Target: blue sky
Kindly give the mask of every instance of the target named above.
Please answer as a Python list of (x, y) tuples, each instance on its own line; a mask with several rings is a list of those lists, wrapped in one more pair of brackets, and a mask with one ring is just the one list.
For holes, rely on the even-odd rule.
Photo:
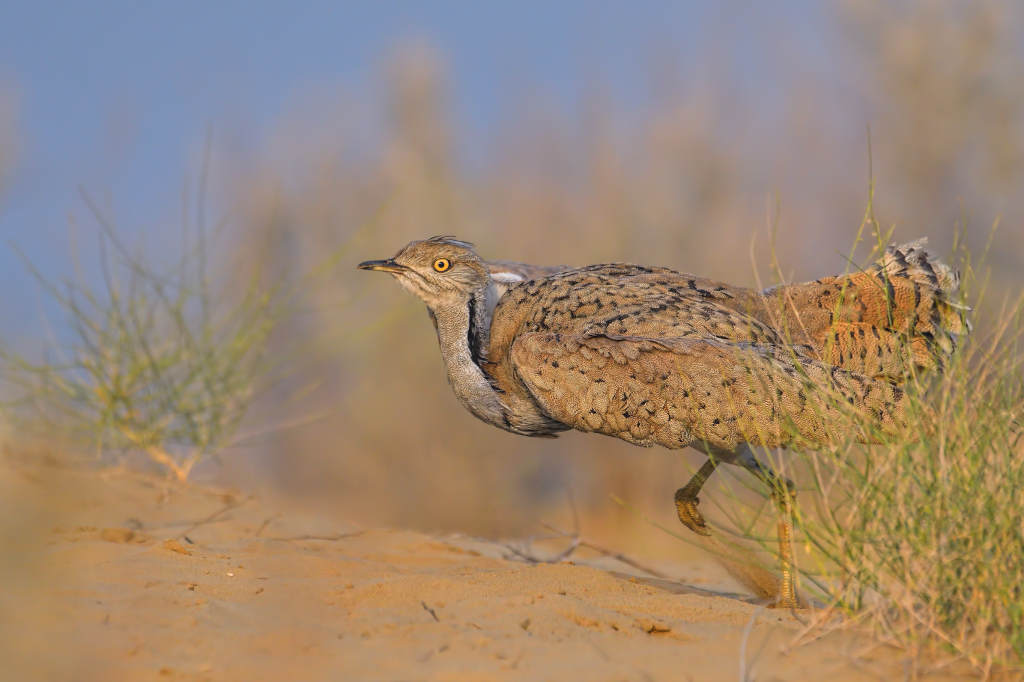
[[(180, 215), (180, 198), (186, 172), (195, 176), (207, 125), (213, 128), (215, 140), (227, 132), (258, 143), (303, 93), (339, 86), (356, 95), (373, 98), (384, 58), (397, 46), (414, 38), (435, 47), (449, 67), (454, 114), (464, 129), (462, 154), (472, 160), (502, 117), (512, 83), (528, 83), (571, 117), (573, 102), (596, 81), (626, 105), (645, 96), (651, 61), (668, 52), (681, 73), (699, 77), (710, 35), (730, 41), (717, 54), (726, 55), (739, 86), (771, 97), (772, 66), (762, 51), (777, 35), (773, 30), (784, 23), (799, 60), (824, 61), (826, 23), (810, 3), (785, 3), (769, 10), (756, 3), (646, 2), (304, 2), (60, 2), (1, 0), (0, 15), (0, 85), (17, 96), (20, 162), (0, 206), (0, 286), (15, 294), (0, 303), (0, 323), (20, 318), (37, 307), (30, 281), (5, 242), (13, 239), (47, 270), (58, 271), (67, 265), (69, 211), (78, 217), (85, 238), (95, 233), (77, 188), (108, 197), (124, 230), (161, 230)], [(87, 257), (92, 241), (82, 244)]]

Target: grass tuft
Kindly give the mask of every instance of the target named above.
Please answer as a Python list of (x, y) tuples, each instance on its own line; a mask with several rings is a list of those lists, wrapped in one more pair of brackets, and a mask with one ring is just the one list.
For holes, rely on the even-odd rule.
[(15, 350), (10, 344), (0, 340), (0, 373), (17, 394), (3, 406), (12, 425), (53, 436), (56, 432), (87, 439), (99, 458), (109, 453), (142, 452), (180, 482), (186, 480), (197, 464), (229, 447), (252, 401), (284, 375), (281, 361), (269, 361), (267, 350), (273, 333), (292, 312), (299, 286), (283, 276), (269, 276), (258, 263), (214, 284), (206, 274), (207, 240), (201, 228), (192, 239), (186, 226), (180, 261), (164, 268), (123, 247), (110, 221), (85, 197), (102, 228), (100, 239), (102, 286), (95, 288), (82, 281), (48, 279), (21, 255), (43, 289), (64, 314), (67, 330), (56, 349), (39, 361)]
[[(846, 623), (870, 623), (881, 640), (909, 650), (919, 664), (940, 651), (967, 662), (984, 678), (997, 669), (1024, 670), (1024, 436), (1024, 373), (1019, 349), (1024, 331), (1024, 299), (985, 317), (984, 292), (965, 247), (960, 254), (966, 273), (960, 295), (974, 294), (973, 333), (963, 337), (940, 371), (907, 374), (903, 386), (909, 396), (910, 429), (901, 435), (883, 433), (870, 415), (844, 411), (855, 427), (844, 431), (874, 444), (866, 445), (847, 437), (802, 452), (790, 467), (802, 490), (792, 518), (797, 535), (792, 542), (802, 590), (827, 606), (816, 622), (825, 624), (841, 613)], [(763, 500), (750, 505), (748, 496), (733, 494), (727, 515), (741, 538), (778, 557), (779, 545), (767, 528), (775, 517), (762, 489), (751, 487)], [(865, 220), (880, 248), (888, 238), (878, 227), (870, 202)], [(832, 406), (843, 408), (842, 396), (834, 395)]]
[(847, 443), (804, 454), (813, 503), (798, 520), (806, 550), (802, 570), (803, 582), (832, 608), (851, 615), (868, 612), (883, 639), (920, 652), (940, 648), (965, 659), (986, 675), (995, 666), (1020, 666), (1024, 661), (1024, 527), (1024, 381), (1018, 349), (1024, 305), (1002, 312), (986, 337), (967, 340), (941, 376), (916, 378), (918, 390), (912, 391), (919, 415), (935, 415), (917, 439), (865, 447)]

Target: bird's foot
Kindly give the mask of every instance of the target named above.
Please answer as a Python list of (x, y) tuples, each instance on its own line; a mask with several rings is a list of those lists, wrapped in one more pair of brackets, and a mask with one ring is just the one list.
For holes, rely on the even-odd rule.
[(796, 597), (795, 593), (788, 594), (790, 595), (780, 594), (775, 601), (767, 605), (767, 608), (772, 609), (783, 609), (790, 610), (803, 608)]
[(699, 497), (686, 494), (686, 488), (677, 491), (675, 497), (675, 501), (679, 518), (682, 523), (688, 528), (695, 533), (702, 536), (710, 536), (711, 532), (707, 525), (703, 516), (698, 510)]

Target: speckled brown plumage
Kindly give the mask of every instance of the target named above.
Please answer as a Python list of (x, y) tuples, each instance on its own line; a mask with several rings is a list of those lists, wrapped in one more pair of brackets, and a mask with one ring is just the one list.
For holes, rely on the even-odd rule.
[[(883, 261), (865, 272), (758, 292), (664, 269), (621, 264), (567, 270), (512, 287), (494, 311), (485, 371), (512, 403), (540, 401), (544, 412), (571, 428), (613, 435), (637, 444), (682, 447), (698, 439), (722, 447), (734, 447), (743, 442), (771, 447), (788, 445), (787, 436), (760, 437), (757, 432), (770, 433), (769, 423), (777, 427), (782, 410), (810, 444), (829, 441), (819, 423), (830, 408), (824, 393), (805, 389), (791, 374), (793, 357), (799, 360), (811, 385), (833, 387), (848, 403), (876, 416), (880, 429), (891, 430), (905, 422), (904, 394), (892, 385), (901, 383), (912, 367), (924, 369), (940, 365), (963, 328), (959, 307), (948, 300), (958, 281), (955, 273), (922, 250), (922, 242), (888, 249)], [(643, 400), (656, 401), (651, 392), (662, 394), (661, 400), (680, 400), (681, 393), (698, 376), (718, 386), (703, 386), (704, 397), (682, 417), (692, 426), (671, 437), (654, 415), (639, 414), (634, 407)], [(741, 415), (726, 415), (721, 412), (742, 408), (763, 390), (752, 384), (773, 385), (785, 397), (806, 395), (815, 409), (797, 411), (773, 402), (755, 432)], [(598, 421), (606, 413), (604, 394), (610, 383), (629, 409), (607, 414), (610, 422)], [(609, 353), (628, 358), (609, 369), (602, 361)], [(602, 345), (601, 359), (591, 360), (593, 343)], [(742, 401), (736, 393), (744, 382), (751, 385)], [(642, 389), (638, 376), (650, 377), (650, 387)], [(732, 375), (734, 384), (726, 391), (721, 380)], [(733, 376), (741, 367), (749, 378)]]
[(533, 333), (516, 340), (511, 355), (519, 377), (549, 416), (576, 429), (614, 436), (640, 446), (660, 445), (673, 449), (704, 442), (716, 448), (734, 450), (744, 443), (772, 448), (824, 444), (848, 434), (836, 429), (839, 413), (828, 393), (814, 389), (828, 385), (876, 418), (878, 428), (892, 431), (906, 427), (903, 391), (898, 387), (803, 358), (799, 372), (792, 356), (776, 347), (728, 343), (708, 338), (681, 338), (655, 339), (606, 335), (597, 336)]
[[(360, 268), (388, 271), (429, 306), (454, 394), (477, 417), (506, 431), (545, 438), (570, 429), (613, 436), (639, 446), (695, 447), (711, 455), (709, 462), (675, 497), (681, 521), (700, 535), (711, 533), (697, 509), (698, 491), (720, 461), (743, 466), (779, 491), (792, 486), (756, 458), (751, 446), (772, 448), (817, 447), (850, 437), (866, 441), (920, 428), (909, 421), (908, 398), (899, 385), (912, 370), (940, 367), (964, 328), (960, 307), (950, 300), (959, 276), (923, 249), (924, 240), (888, 249), (880, 261), (862, 273), (755, 291), (661, 268), (624, 264), (545, 268), (506, 261), (482, 261), (470, 245), (444, 236), (410, 244), (389, 260), (363, 263)], [(796, 605), (786, 546), (783, 550), (782, 605)], [(864, 419), (846, 418), (851, 409)]]
[(957, 336), (967, 330), (963, 315), (964, 308), (950, 299), (959, 285), (959, 274), (924, 249), (926, 238), (909, 244), (889, 247), (880, 261), (864, 271), (843, 277), (829, 277), (810, 283), (776, 287), (760, 295), (762, 306), (754, 314), (780, 330), (785, 330), (793, 342), (812, 346), (823, 361), (871, 376), (899, 382), (905, 377), (910, 364), (921, 370), (939, 367), (955, 346)]

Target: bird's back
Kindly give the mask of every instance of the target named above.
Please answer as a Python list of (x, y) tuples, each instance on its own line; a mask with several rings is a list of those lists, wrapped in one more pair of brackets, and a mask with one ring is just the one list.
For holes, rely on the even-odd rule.
[(662, 268), (623, 264), (606, 264), (566, 270), (513, 285), (501, 299), (491, 321), (487, 373), (509, 402), (528, 411), (534, 400), (517, 376), (510, 352), (517, 338), (533, 333), (661, 339), (703, 339), (726, 343), (790, 349), (803, 356), (865, 376), (899, 384), (913, 366), (924, 369), (940, 365), (964, 327), (960, 308), (950, 299), (958, 284), (958, 274), (922, 248), (924, 240), (889, 249), (880, 261), (864, 272), (756, 291)]
[(499, 362), (517, 336), (528, 333), (543, 332), (570, 334), (635, 336), (653, 338), (709, 336), (731, 341), (770, 344), (780, 341), (775, 331), (763, 322), (741, 311), (755, 292), (664, 268), (622, 264), (606, 264), (568, 270), (522, 283), (510, 289), (501, 300), (495, 311), (491, 328), (490, 359)]
[(529, 414), (535, 403), (530, 392), (517, 378), (511, 351), (516, 340), (529, 334), (550, 333), (577, 336), (598, 336), (660, 338), (722, 339), (729, 342), (775, 345), (781, 341), (775, 331), (759, 320), (738, 310), (755, 292), (662, 268), (623, 264), (606, 264), (568, 270), (515, 285), (504, 295), (494, 312), (490, 332), (487, 372), (513, 413)]

